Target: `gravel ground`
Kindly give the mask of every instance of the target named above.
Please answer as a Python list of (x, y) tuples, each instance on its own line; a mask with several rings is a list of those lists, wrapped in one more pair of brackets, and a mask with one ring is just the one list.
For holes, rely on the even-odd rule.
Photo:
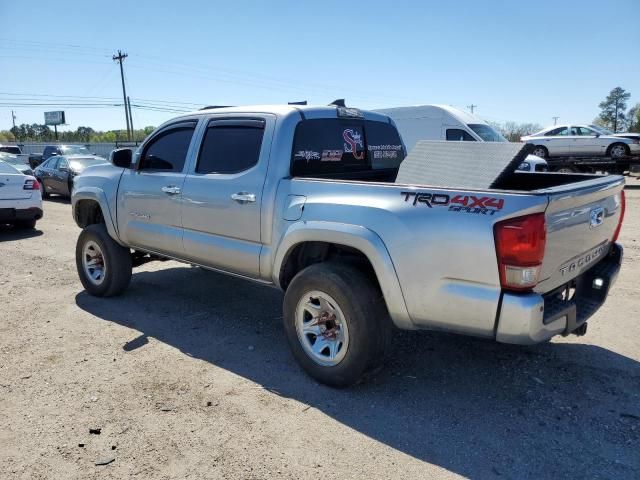
[(280, 323), (282, 295), (277, 291), (173, 262), (148, 264), (136, 270), (129, 290), (120, 298), (96, 299), (85, 294), (75, 272), (74, 247), (79, 230), (71, 219), (69, 203), (59, 199), (45, 200), (45, 217), (34, 232), (19, 232), (0, 226), (0, 476), (12, 479), (100, 479), (313, 478), (591, 478), (640, 479), (640, 240), (640, 190), (628, 190), (627, 217), (621, 238), (626, 254), (623, 270), (607, 303), (590, 322), (588, 336), (562, 338), (534, 347), (506, 346), (478, 339), (422, 332), (397, 334), (388, 367), (372, 382), (341, 392), (316, 384), (297, 367), (287, 348)]

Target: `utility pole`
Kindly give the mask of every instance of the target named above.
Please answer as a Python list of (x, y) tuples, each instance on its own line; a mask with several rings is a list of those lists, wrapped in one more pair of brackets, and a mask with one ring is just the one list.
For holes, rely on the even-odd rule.
[(474, 104), (472, 104), (466, 107), (469, 109), (470, 109), (472, 115), (474, 113), (474, 109), (478, 106)]
[(133, 138), (133, 140), (135, 140), (135, 136), (133, 123), (131, 105), (130, 101), (130, 97), (127, 96), (127, 103), (129, 118), (130, 127), (131, 131), (131, 135)]
[(123, 60), (129, 56), (118, 49), (118, 55), (112, 56), (113, 60), (118, 62), (120, 67), (122, 87), (123, 91), (123, 101), (124, 105), (126, 122), (127, 131), (127, 135), (129, 142), (131, 139), (131, 135), (129, 117), (127, 103), (127, 98), (124, 78), (123, 67)]
[(551, 118), (554, 120), (554, 126), (557, 125), (557, 120), (561, 117), (555, 116)]
[(13, 110), (11, 111), (13, 126), (14, 130), (16, 126), (15, 123), (16, 118), (17, 118)]

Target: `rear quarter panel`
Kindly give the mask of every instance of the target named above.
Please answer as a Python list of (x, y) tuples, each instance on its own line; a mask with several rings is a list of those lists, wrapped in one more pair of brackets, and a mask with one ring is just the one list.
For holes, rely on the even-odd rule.
[[(512, 216), (545, 211), (547, 196), (523, 195), (509, 193), (464, 191), (449, 189), (382, 184), (296, 179), (283, 181), (279, 193), (281, 208), (286, 209), (287, 195), (307, 196), (300, 222), (324, 221), (365, 226), (381, 238), (389, 253), (396, 271), (408, 313), (415, 328), (440, 329), (468, 334), (492, 337), (500, 295), (500, 288), (493, 234), (493, 223)], [(467, 197), (469, 204), (484, 199), (483, 203), (502, 204), (501, 208), (484, 212), (450, 203), (455, 197), (462, 198)], [(437, 202), (427, 202), (423, 196), (416, 202), (416, 194), (438, 195)], [(280, 220), (281, 226), (277, 229), (286, 233), (286, 222)]]

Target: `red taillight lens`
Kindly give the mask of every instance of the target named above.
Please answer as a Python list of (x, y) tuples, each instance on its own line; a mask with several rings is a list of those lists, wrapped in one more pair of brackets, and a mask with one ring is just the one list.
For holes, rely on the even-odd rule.
[(620, 206), (620, 214), (617, 226), (612, 239), (612, 242), (616, 242), (620, 233), (625, 213), (626, 207), (626, 203), (625, 194), (624, 190), (621, 191)]
[(26, 179), (23, 188), (25, 190), (36, 190), (40, 189), (40, 185), (37, 179)]
[(544, 255), (546, 240), (546, 225), (544, 213), (539, 213), (510, 219), (496, 223), (494, 227), (494, 235), (500, 275), (501, 286), (506, 289), (522, 291), (531, 289), (537, 284)]

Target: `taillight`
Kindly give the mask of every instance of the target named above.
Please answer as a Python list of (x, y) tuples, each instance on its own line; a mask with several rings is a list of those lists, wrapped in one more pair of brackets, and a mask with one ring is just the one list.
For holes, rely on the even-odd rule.
[(544, 213), (538, 213), (525, 216), (513, 218), (496, 223), (494, 227), (494, 234), (501, 286), (506, 289), (521, 291), (529, 290), (538, 283), (546, 242), (546, 225)]
[(622, 225), (625, 213), (626, 205), (625, 193), (623, 189), (621, 192), (620, 205), (620, 214), (617, 226), (612, 239), (612, 242), (616, 242), (618, 238)]
[(23, 188), (25, 190), (38, 190), (40, 189), (40, 185), (37, 179), (26, 179)]

